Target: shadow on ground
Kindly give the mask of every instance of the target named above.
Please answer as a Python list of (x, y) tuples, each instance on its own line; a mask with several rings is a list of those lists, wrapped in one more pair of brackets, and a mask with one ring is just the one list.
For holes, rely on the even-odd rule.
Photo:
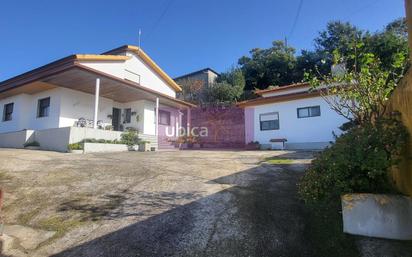
[[(139, 191), (136, 196), (140, 201), (132, 203), (144, 206), (171, 209), (162, 213), (59, 253), (54, 257), (83, 256), (117, 256), (121, 257), (136, 256), (273, 256), (320, 256), (313, 246), (313, 240), (308, 227), (307, 211), (297, 195), (297, 183), (305, 166), (293, 164), (273, 165), (263, 164), (257, 167), (213, 180), (207, 183), (215, 183), (230, 187), (219, 192), (199, 199), (197, 193), (181, 194), (166, 192), (151, 194)], [(88, 219), (135, 216), (143, 216), (148, 213), (135, 212), (122, 195), (109, 196), (101, 206), (90, 206), (86, 203), (80, 202), (67, 202), (61, 206), (61, 212), (73, 209), (86, 213)], [(184, 205), (169, 205), (178, 197), (193, 201)], [(125, 209), (114, 210), (113, 206), (120, 204)], [(324, 256), (341, 256), (332, 251)], [(357, 256), (356, 250), (350, 250), (356, 254), (350, 256)], [(113, 200), (114, 204), (108, 204)]]

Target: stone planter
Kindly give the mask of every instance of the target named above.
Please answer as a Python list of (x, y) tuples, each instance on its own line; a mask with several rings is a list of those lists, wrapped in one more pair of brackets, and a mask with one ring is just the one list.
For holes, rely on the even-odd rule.
[(150, 148), (150, 143), (142, 143), (140, 144), (139, 145), (139, 151), (140, 151), (144, 152), (152, 150)]
[(40, 150), (40, 146), (28, 146), (24, 147), (25, 149), (32, 150)]
[(139, 147), (140, 149), (139, 145), (136, 145), (132, 146), (127, 146), (129, 152), (130, 151), (139, 151)]
[(84, 152), (84, 150), (69, 150), (69, 153), (79, 154), (83, 154)]
[(370, 194), (346, 194), (341, 197), (342, 203), (343, 231), (350, 234), (373, 237), (403, 240), (412, 240), (412, 198), (400, 195)]

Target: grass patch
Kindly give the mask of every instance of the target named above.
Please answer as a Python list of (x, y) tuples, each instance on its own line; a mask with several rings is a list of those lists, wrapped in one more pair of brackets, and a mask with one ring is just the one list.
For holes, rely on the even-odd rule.
[(293, 160), (291, 159), (280, 158), (275, 156), (276, 157), (270, 157), (266, 158), (261, 162), (265, 162), (271, 164), (292, 164), (293, 162)]
[(54, 231), (56, 232), (53, 237), (46, 241), (41, 243), (38, 247), (38, 248), (48, 244), (54, 240), (60, 238), (66, 234), (69, 231), (84, 224), (84, 222), (80, 220), (64, 218), (59, 216), (54, 216), (52, 217), (40, 220), (37, 225), (36, 228), (49, 231)]
[(343, 233), (342, 217), (340, 211), (340, 202), (333, 204), (328, 204), (306, 205), (306, 215), (305, 238), (308, 239), (310, 244), (318, 257), (328, 257), (332, 256), (337, 257), (356, 257), (360, 256), (354, 237), (350, 235)]
[(29, 225), (30, 221), (37, 215), (40, 213), (40, 208), (36, 208), (36, 209), (31, 210), (24, 213), (18, 216), (17, 221), (18, 224), (23, 225)]

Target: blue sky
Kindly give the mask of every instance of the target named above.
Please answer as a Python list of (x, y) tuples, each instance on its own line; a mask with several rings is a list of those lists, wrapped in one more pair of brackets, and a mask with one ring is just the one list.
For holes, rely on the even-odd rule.
[(301, 11), (294, 30), (291, 32), (300, 0), (210, 0), (206, 1), (194, 0), (123, 0), (109, 1), (105, 0), (37, 1), (3, 0), (0, 4), (0, 81), (74, 53), (100, 53), (125, 44), (137, 44), (138, 28), (142, 28), (142, 48), (168, 73), (173, 77), (209, 66), (219, 71), (224, 71), (236, 64), (239, 57), (247, 54), (250, 49), (258, 47), (264, 48), (270, 46), (273, 40), (288, 38), (289, 44), (299, 49), (312, 49), (313, 39), (320, 30), (324, 29), (327, 22), (333, 20), (348, 21), (363, 29), (374, 31), (382, 29), (386, 24), (396, 18), (404, 16), (404, 0), (303, 0)]

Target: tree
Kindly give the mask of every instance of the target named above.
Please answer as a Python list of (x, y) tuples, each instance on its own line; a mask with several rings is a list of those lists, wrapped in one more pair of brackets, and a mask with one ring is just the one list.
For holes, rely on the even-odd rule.
[(202, 92), (205, 86), (207, 86), (204, 82), (200, 80), (186, 79), (180, 82), (182, 88), (182, 92), (181, 95), (185, 101), (188, 101), (194, 103), (198, 103), (200, 100), (202, 96)]
[[(386, 69), (390, 68), (393, 62), (394, 53), (398, 53), (408, 57), (408, 49), (406, 27), (406, 23), (404, 19), (399, 19), (388, 24), (384, 30), (380, 32), (371, 33), (367, 31), (363, 31), (349, 23), (335, 21), (328, 23), (326, 27), (314, 40), (315, 50), (302, 50), (300, 54), (296, 56), (294, 47), (285, 45), (284, 41), (274, 41), (271, 47), (266, 49), (256, 48), (251, 50), (249, 56), (244, 56), (239, 59), (238, 63), (245, 77), (246, 83), (245, 90), (262, 89), (272, 86), (281, 86), (303, 81), (305, 72), (312, 72), (316, 71), (323, 75), (330, 73), (333, 62), (334, 52), (337, 51), (343, 56), (348, 56), (354, 52), (356, 43), (363, 43), (365, 46), (357, 51), (364, 51), (373, 54), (380, 59), (380, 66)], [(352, 63), (348, 63), (348, 66), (352, 67)]]
[(334, 56), (335, 65), (346, 65), (345, 69), (341, 72), (332, 73), (325, 76), (319, 73), (315, 76), (308, 74), (305, 74), (313, 88), (319, 90), (322, 96), (332, 109), (352, 122), (358, 124), (373, 124), (378, 121), (383, 120), (386, 113), (387, 102), (390, 95), (404, 74), (407, 62), (407, 59), (404, 52), (393, 52), (387, 60), (392, 60), (391, 65), (383, 65), (379, 58), (372, 53), (366, 51), (367, 47), (362, 43), (355, 43), (352, 47), (355, 51), (345, 56), (342, 55), (335, 49)]
[(263, 89), (271, 85), (280, 85), (287, 84), (296, 79), (294, 78), (296, 64), (295, 49), (292, 47), (286, 46), (283, 41), (274, 41), (271, 48), (265, 49), (255, 48), (250, 51), (250, 56), (244, 56), (239, 59), (238, 63), (245, 77), (246, 84), (245, 89), (250, 90), (256, 88)]

